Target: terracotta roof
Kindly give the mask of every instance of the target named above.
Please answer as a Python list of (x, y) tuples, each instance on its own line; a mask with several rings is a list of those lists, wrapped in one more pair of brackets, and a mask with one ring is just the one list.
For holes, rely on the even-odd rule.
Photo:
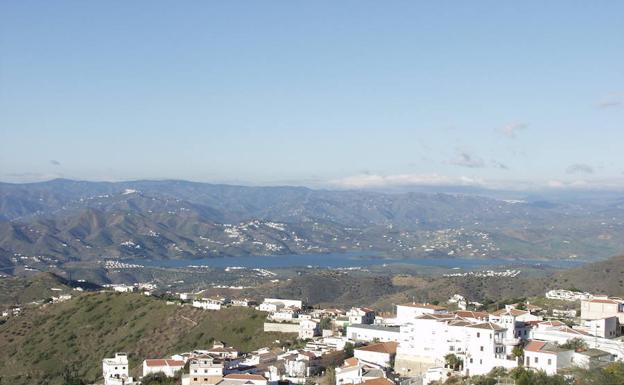
[(358, 359), (354, 357), (350, 357), (344, 361), (343, 367), (349, 367), (356, 366), (359, 364), (359, 360)]
[(417, 303), (410, 303), (406, 304), (402, 304), (398, 306), (404, 306), (411, 307), (428, 309), (435, 310), (446, 310), (446, 308), (441, 306), (429, 304)]
[(594, 299), (588, 302), (596, 303), (611, 304), (619, 304), (619, 302), (611, 299)]
[(179, 366), (183, 367), (185, 365), (184, 361), (169, 359), (146, 359), (145, 362), (148, 367), (152, 367), (173, 366)]
[(531, 340), (524, 348), (525, 351), (536, 352), (550, 354), (556, 354), (559, 352), (572, 350), (570, 349), (565, 349), (561, 348), (555, 344), (543, 341), (539, 341)]
[(365, 381), (361, 384), (372, 385), (395, 385), (395, 383), (391, 381), (386, 378), (375, 378), (377, 379), (373, 379)]
[(562, 326), (566, 325), (562, 322), (560, 321), (543, 321), (538, 323), (539, 325), (552, 326)]
[(264, 376), (255, 374), (229, 374), (223, 377), (226, 379), (233, 380), (249, 380), (266, 381), (266, 379)]
[(381, 342), (383, 343), (378, 343), (358, 348), (356, 350), (382, 353), (395, 354), (399, 342)]
[(534, 340), (530, 341), (529, 342), (524, 348), (525, 351), (536, 352), (540, 352), (541, 348), (545, 346), (546, 344), (546, 342), (540, 341), (532, 341)]
[(487, 320), (489, 318), (489, 314), (485, 312), (481, 312), (469, 311), (457, 310), (459, 311), (455, 311), (455, 314), (460, 317), (465, 318), (470, 318)]
[(493, 323), (487, 322), (483, 323), (466, 326), (468, 327), (481, 329), (494, 330), (505, 330), (505, 328), (499, 326)]
[(530, 313), (527, 311), (515, 309), (505, 310), (507, 309), (501, 309), (491, 314), (496, 315), (494, 316), (506, 315), (508, 314), (514, 316), (518, 316), (528, 314)]

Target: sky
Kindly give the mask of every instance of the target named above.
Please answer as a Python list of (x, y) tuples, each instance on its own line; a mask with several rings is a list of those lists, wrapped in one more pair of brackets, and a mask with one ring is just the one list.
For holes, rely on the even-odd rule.
[(468, 2), (360, 1), (44, 1), (8, 0), (0, 2), (0, 181), (31, 182), (61, 177), (88, 180), (181, 179), (208, 182), (260, 185), (286, 184), (342, 188), (371, 188), (418, 185), (463, 185), (510, 189), (569, 188), (624, 188), (624, 1), (472, 1)]

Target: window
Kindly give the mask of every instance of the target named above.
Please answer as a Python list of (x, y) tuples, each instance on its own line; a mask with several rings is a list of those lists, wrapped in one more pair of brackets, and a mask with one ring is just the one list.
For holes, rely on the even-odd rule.
[(538, 357), (536, 357), (538, 356), (534, 357), (534, 363), (538, 363)]
[(480, 346), (480, 351), (484, 351), (484, 347), (482, 346)]
[(479, 362), (479, 364), (482, 364), (482, 359), (480, 359)]
[(193, 381), (197, 381), (199, 379), (195, 378), (194, 377)]
[(552, 360), (549, 358), (547, 363), (548, 365), (552, 365)]
[(473, 359), (471, 357), (470, 359), (470, 363), (473, 363)]
[(477, 332), (477, 338), (480, 338), (480, 332)]

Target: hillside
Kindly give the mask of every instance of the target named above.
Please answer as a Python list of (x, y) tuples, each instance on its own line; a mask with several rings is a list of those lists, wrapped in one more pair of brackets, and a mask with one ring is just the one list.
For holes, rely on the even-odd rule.
[[(43, 273), (27, 278), (10, 277), (0, 278), (0, 307), (17, 304), (24, 304), (35, 301), (40, 301), (49, 298), (53, 296), (57, 296), (61, 293), (67, 293), (71, 292), (72, 288), (67, 281), (60, 277), (50, 273)], [(53, 288), (61, 290), (50, 290)]]
[(178, 352), (210, 346), (213, 339), (221, 340), (243, 351), (249, 351), (262, 346), (269, 346), (278, 338), (284, 338), (284, 334), (262, 333), (264, 314), (248, 308), (232, 308), (216, 312), (207, 311), (167, 304), (162, 300), (137, 294), (100, 293), (96, 294), (84, 294), (67, 302), (48, 306), (11, 319), (0, 328), (0, 377), (4, 383), (29, 385), (35, 383), (61, 384), (64, 370), (69, 368), (86, 381), (93, 382), (101, 375), (101, 359), (120, 351), (128, 352), (131, 360), (131, 368), (136, 368), (144, 358), (155, 358)]
[(31, 268), (45, 270), (52, 266), (60, 267), (68, 261), (113, 259), (169, 259), (253, 255), (314, 253), (344, 251), (374, 252), (395, 257), (435, 257), (527, 259), (577, 259), (593, 261), (624, 251), (624, 208), (618, 195), (605, 200), (545, 200), (527, 196), (525, 200), (506, 200), (472, 195), (410, 192), (396, 193), (315, 190), (298, 187), (246, 187), (175, 181), (89, 182), (54, 180), (48, 182), (25, 184), (0, 184), (0, 271), (12, 274)]
[(588, 264), (578, 268), (563, 271), (555, 275), (552, 285), (564, 288), (577, 288), (581, 290), (596, 293), (602, 293), (614, 296), (624, 296), (624, 255), (620, 255), (604, 261)]

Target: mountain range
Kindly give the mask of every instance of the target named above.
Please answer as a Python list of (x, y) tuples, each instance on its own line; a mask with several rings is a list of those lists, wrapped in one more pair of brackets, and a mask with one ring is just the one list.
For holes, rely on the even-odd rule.
[(39, 269), (72, 261), (92, 261), (108, 259), (158, 259), (356, 251), (382, 254), (391, 257), (433, 257), (535, 259), (562, 259), (599, 260), (620, 253), (624, 248), (624, 194), (609, 194), (605, 199), (557, 198), (551, 194), (546, 200), (534, 194), (507, 199), (460, 193), (402, 192), (395, 193), (351, 190), (317, 190), (301, 187), (258, 187), (223, 185), (182, 181), (89, 182), (59, 179), (46, 182), (23, 184), (0, 183), (0, 272), (11, 273), (18, 266)]

